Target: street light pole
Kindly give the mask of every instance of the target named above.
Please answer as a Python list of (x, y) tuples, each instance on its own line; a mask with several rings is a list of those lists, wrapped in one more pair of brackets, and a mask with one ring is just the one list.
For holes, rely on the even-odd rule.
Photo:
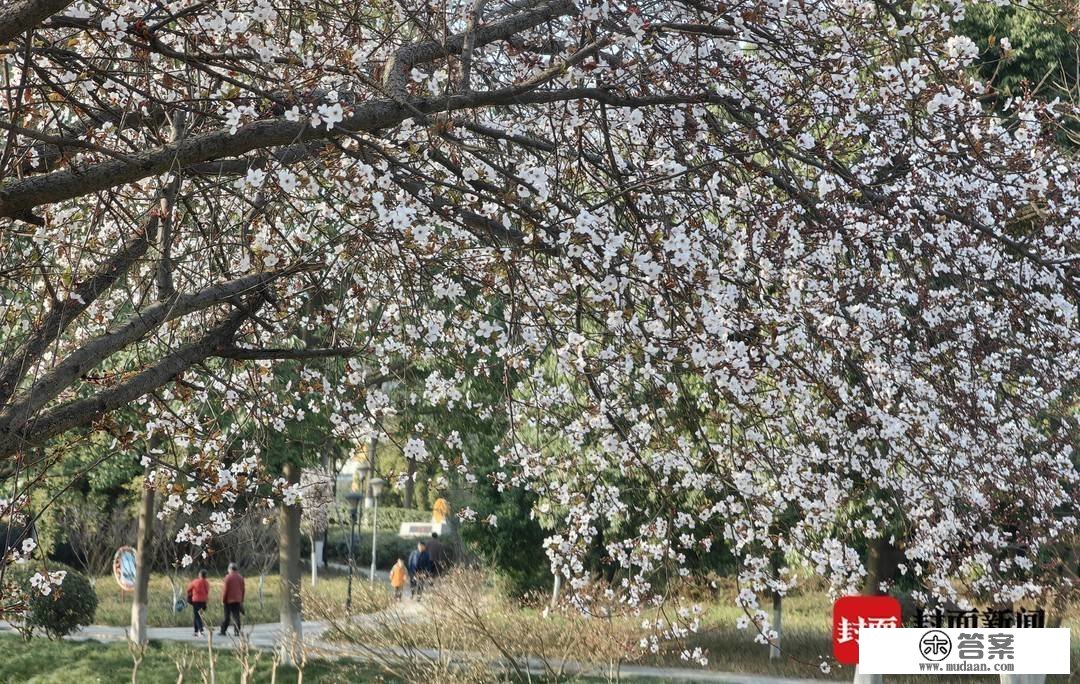
[(371, 481), (371, 491), (374, 502), (372, 524), (372, 557), (369, 576), (369, 583), (373, 585), (375, 576), (377, 552), (377, 517), (379, 496), (385, 483), (381, 478), (376, 478)]
[(356, 533), (357, 518), (358, 516), (357, 511), (358, 505), (362, 497), (359, 493), (352, 491), (346, 495), (350, 508), (350, 533), (348, 542), (349, 564), (349, 571), (347, 595), (347, 600), (346, 604), (347, 610), (351, 610), (352, 592), (352, 586), (354, 570), (354, 541)]
[(365, 475), (364, 488), (365, 495), (364, 506), (367, 508), (372, 506), (372, 493), (370, 488), (370, 484), (366, 479), (368, 474), (374, 475), (376, 468), (376, 454), (378, 443), (377, 435), (373, 432), (367, 450), (367, 463), (362, 468)]

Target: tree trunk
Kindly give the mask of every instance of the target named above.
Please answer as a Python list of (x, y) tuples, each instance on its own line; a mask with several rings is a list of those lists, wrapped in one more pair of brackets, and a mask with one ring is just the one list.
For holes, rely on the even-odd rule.
[(562, 578), (561, 572), (555, 572), (554, 577), (553, 588), (550, 603), (550, 609), (553, 610), (557, 607), (561, 590)]
[[(1000, 684), (1045, 684), (1046, 678), (1046, 674), (999, 674)], [(1060, 627), (1062, 620), (1060, 612), (1054, 612), (1048, 618), (1046, 624), (1047, 628)]]
[(136, 555), (136, 575), (131, 614), (131, 621), (129, 634), (132, 641), (138, 645), (145, 645), (148, 640), (147, 618), (148, 604), (148, 591), (151, 568), (151, 549), (153, 534), (153, 523), (155, 492), (152, 488), (146, 487), (145, 482), (141, 495), (138, 522), (138, 533)]
[(776, 633), (775, 639), (770, 643), (769, 654), (770, 660), (780, 659), (781, 655), (781, 651), (780, 647), (782, 631), (782, 596), (777, 592), (773, 592), (773, 605), (772, 628)]
[[(147, 620), (148, 604), (148, 588), (151, 570), (155, 492), (144, 479), (138, 521), (138, 536), (136, 556), (136, 580), (131, 616), (130, 636), (133, 642), (141, 646), (148, 642)], [(156, 297), (159, 303), (165, 303), (174, 292), (170, 254), (172, 238), (172, 211), (181, 178), (176, 175), (160, 198), (160, 216), (158, 233), (155, 237), (156, 245), (160, 255), (155, 273)], [(179, 111), (171, 122), (171, 138), (173, 142), (180, 140), (184, 131), (185, 114)], [(150, 438), (150, 449), (158, 445), (161, 436), (155, 435)], [(151, 473), (148, 466), (145, 473), (147, 478)]]
[[(872, 541), (868, 550), (867, 571), (862, 593), (871, 596), (882, 595), (881, 586), (882, 582), (894, 579), (898, 570), (900, 556), (898, 548), (889, 542), (888, 538), (884, 536)], [(856, 666), (852, 684), (882, 684), (884, 680), (881, 674), (861, 674)]]
[(859, 666), (857, 665), (855, 669), (855, 673), (853, 677), (853, 684), (883, 684), (884, 680), (882, 674), (863, 674), (859, 672)]
[[(770, 642), (769, 653), (770, 660), (774, 660), (780, 658), (781, 654), (782, 618), (782, 597), (779, 592), (773, 591), (773, 605), (772, 628), (776, 632), (776, 637)], [(772, 574), (778, 581), (780, 576), (780, 571), (782, 564), (782, 554), (778, 551), (774, 551), (770, 558)]]
[(370, 485), (370, 481), (376, 476), (376, 454), (378, 443), (377, 435), (373, 434), (370, 439), (367, 453), (369, 469), (366, 481), (361, 483), (364, 495), (363, 510), (364, 514), (373, 507), (374, 502)]
[(889, 543), (887, 538), (883, 537), (872, 541), (868, 550), (867, 571), (862, 593), (866, 595), (874, 596), (883, 594), (880, 587), (881, 583), (895, 578), (898, 568), (900, 557), (899, 549), (894, 545)]
[[(279, 645), (282, 662), (293, 664), (300, 660), (300, 650), (303, 646), (300, 588), (301, 580), (300, 554), (301, 540), (300, 524), (301, 520), (301, 509), (299, 505), (288, 506), (281, 504), (279, 515), (279, 569), (281, 585), (280, 610), (281, 635)], [(287, 463), (284, 468), (284, 477), (289, 484), (299, 483), (299, 467)]]
[(322, 564), (323, 540), (312, 537), (311, 540), (311, 583), (313, 588), (317, 586), (318, 576), (318, 571)]

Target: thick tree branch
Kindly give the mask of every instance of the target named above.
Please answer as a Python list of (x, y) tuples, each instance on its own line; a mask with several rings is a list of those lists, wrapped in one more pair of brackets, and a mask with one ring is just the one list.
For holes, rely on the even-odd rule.
[(43, 319), (30, 334), (25, 343), (0, 366), (0, 406), (13, 396), (18, 384), (31, 366), (51, 343), (56, 340), (72, 321), (125, 273), (140, 258), (144, 255), (157, 233), (159, 218), (155, 212), (149, 219), (140, 234), (130, 240), (108, 260), (98, 273), (76, 286), (65, 300), (50, 309)]
[(410, 72), (414, 65), (435, 60), (444, 56), (461, 54), (468, 43), (469, 51), (496, 41), (508, 39), (516, 34), (533, 28), (558, 17), (577, 13), (575, 3), (570, 0), (557, 0), (483, 27), (472, 27), (464, 33), (455, 35), (444, 42), (431, 41), (409, 45), (397, 50), (385, 65), (384, 83), (391, 92), (401, 97), (405, 96)]
[(713, 103), (731, 105), (733, 100), (706, 91), (688, 94), (649, 96), (628, 96), (600, 88), (573, 88), (554, 90), (538, 90), (535, 82), (527, 85), (446, 97), (418, 99), (404, 106), (393, 100), (378, 100), (361, 104), (341, 124), (331, 131), (310, 128), (305, 121), (293, 122), (283, 119), (261, 120), (240, 128), (235, 134), (222, 130), (191, 137), (176, 145), (169, 145), (134, 157), (134, 162), (111, 160), (77, 170), (64, 170), (9, 183), (0, 187), (0, 217), (24, 219), (34, 207), (74, 198), (126, 184), (167, 171), (175, 166), (181, 168), (215, 159), (238, 156), (259, 149), (293, 144), (299, 141), (333, 137), (350, 132), (372, 131), (396, 125), (418, 113), (427, 114), (492, 106), (517, 106), (579, 100), (592, 100), (613, 106), (628, 107)]
[(370, 348), (350, 347), (337, 347), (306, 349), (269, 348), (244, 348), (243, 347), (223, 347), (215, 350), (213, 355), (218, 357), (239, 360), (291, 360), (338, 357), (347, 358), (370, 352)]
[(243, 307), (236, 310), (226, 319), (196, 341), (183, 346), (162, 358), (157, 364), (115, 387), (100, 392), (88, 398), (67, 402), (31, 422), (0, 428), (0, 457), (6, 457), (29, 447), (35, 446), (78, 426), (87, 425), (103, 415), (145, 395), (212, 354), (215, 349), (231, 340), (243, 322), (254, 313), (254, 308)]
[(71, 4), (72, 0), (24, 0), (14, 4), (0, 13), (0, 45), (7, 43), (23, 32), (35, 27), (53, 15), (63, 10)]
[(215, 285), (194, 293), (173, 296), (165, 301), (140, 311), (119, 327), (86, 343), (63, 360), (16, 398), (16, 402), (0, 416), (0, 433), (29, 421), (34, 413), (92, 368), (114, 353), (132, 344), (166, 322), (252, 292), (287, 274), (298, 271), (296, 267), (277, 271), (258, 273)]

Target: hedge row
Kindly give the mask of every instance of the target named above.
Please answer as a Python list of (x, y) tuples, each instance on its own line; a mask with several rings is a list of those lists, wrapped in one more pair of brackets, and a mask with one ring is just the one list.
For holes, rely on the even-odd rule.
[[(406, 558), (410, 551), (414, 549), (418, 540), (414, 538), (404, 538), (394, 534), (379, 532), (376, 565), (378, 569), (389, 570), (399, 557)], [(325, 560), (340, 563), (347, 563), (349, 557), (348, 534), (342, 530), (330, 530), (324, 552)], [(367, 530), (357, 533), (353, 550), (354, 558), (357, 567), (366, 568), (370, 566), (371, 558), (371, 532)], [(310, 549), (305, 549), (305, 553), (310, 553)]]
[[(398, 533), (403, 522), (431, 522), (431, 512), (407, 508), (384, 506), (379, 506), (378, 513), (378, 527), (380, 532)], [(360, 522), (359, 527), (370, 530), (373, 513), (373, 509), (366, 509)]]

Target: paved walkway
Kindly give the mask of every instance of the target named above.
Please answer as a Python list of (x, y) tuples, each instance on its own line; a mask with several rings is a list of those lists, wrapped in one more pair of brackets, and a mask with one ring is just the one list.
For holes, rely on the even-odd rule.
[[(476, 663), (479, 655), (465, 652), (450, 652), (427, 649), (414, 650), (408, 653), (394, 649), (357, 648), (349, 644), (322, 638), (330, 626), (325, 621), (306, 621), (301, 624), (309, 658), (347, 658), (364, 661), (387, 659), (415, 660), (417, 656), (437, 661)], [(623, 665), (618, 669), (621, 678), (681, 682), (697, 682), (713, 684), (821, 684), (822, 680), (796, 679), (675, 667), (660, 667), (636, 665)], [(425, 618), (422, 604), (407, 600), (378, 614), (354, 616), (354, 621), (375, 626), (387, 618), (406, 621), (421, 621)], [(263, 623), (246, 626), (243, 630), (251, 647), (268, 651), (276, 648), (281, 631), (279, 623)], [(127, 627), (95, 625), (83, 628), (66, 638), (76, 641), (127, 642)], [(202, 646), (207, 644), (207, 637), (195, 638), (188, 627), (151, 627), (148, 634), (151, 640), (176, 642)], [(568, 661), (564, 663), (551, 663), (567, 674), (603, 674), (605, 669), (591, 664)], [(215, 648), (234, 649), (239, 640), (232, 636), (221, 637), (215, 631), (212, 637)], [(524, 664), (534, 675), (542, 675), (549, 671), (544, 662), (536, 658), (528, 658)], [(0, 634), (15, 631), (8, 623), (0, 621)], [(506, 661), (492, 660), (492, 668), (506, 669)]]

